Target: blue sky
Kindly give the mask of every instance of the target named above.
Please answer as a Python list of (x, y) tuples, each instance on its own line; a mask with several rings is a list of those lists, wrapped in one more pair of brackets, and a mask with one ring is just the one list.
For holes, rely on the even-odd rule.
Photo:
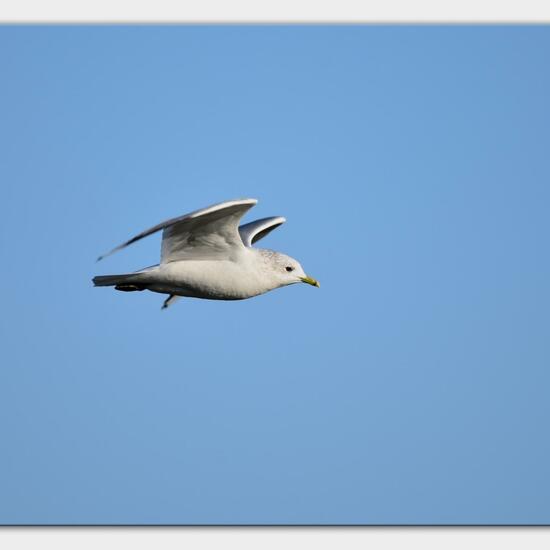
[[(337, 27), (0, 27), (1, 246), (0, 523), (550, 523), (549, 359), (550, 263), (548, 258), (550, 114), (549, 29), (545, 27)], [(151, 293), (123, 293), (91, 287), (93, 275), (134, 270), (159, 261), (159, 236), (151, 237), (96, 265), (97, 255), (161, 220), (237, 196), (260, 199), (246, 219), (283, 214), (289, 221), (260, 244), (295, 256), (322, 287), (296, 285), (239, 303), (185, 299), (161, 313), (162, 296)]]

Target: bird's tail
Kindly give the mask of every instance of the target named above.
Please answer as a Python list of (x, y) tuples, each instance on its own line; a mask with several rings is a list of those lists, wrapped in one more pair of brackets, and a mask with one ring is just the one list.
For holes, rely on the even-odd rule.
[(93, 280), (94, 286), (102, 287), (105, 286), (115, 286), (117, 290), (133, 291), (134, 290), (144, 290), (143, 286), (136, 281), (136, 274), (119, 274), (117, 275), (103, 275), (94, 277)]

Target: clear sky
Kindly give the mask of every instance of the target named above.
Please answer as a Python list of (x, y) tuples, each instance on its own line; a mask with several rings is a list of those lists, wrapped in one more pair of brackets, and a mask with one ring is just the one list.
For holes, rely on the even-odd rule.
[[(0, 523), (550, 523), (550, 300), (549, 219), (550, 189), (550, 27), (118, 27), (0, 27), (0, 210), (2, 265), (0, 273)], [(260, 199), (244, 220), (283, 214), (289, 221), (260, 243), (296, 257), (321, 286), (294, 285), (241, 303), (184, 299), (161, 313), (162, 296), (154, 293), (122, 293), (92, 286), (93, 275), (136, 270), (159, 261), (160, 238), (157, 234), (96, 265), (96, 257), (138, 232), (165, 219), (238, 196)]]

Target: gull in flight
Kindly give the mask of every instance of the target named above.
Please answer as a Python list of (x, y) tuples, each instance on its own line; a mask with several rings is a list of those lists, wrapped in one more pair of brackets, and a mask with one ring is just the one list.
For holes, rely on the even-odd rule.
[(261, 219), (239, 226), (242, 216), (258, 202), (254, 199), (241, 199), (223, 202), (161, 223), (137, 235), (97, 259), (99, 260), (145, 237), (162, 230), (161, 263), (136, 272), (116, 275), (100, 275), (93, 278), (94, 286), (113, 286), (120, 291), (141, 291), (146, 290), (169, 295), (161, 308), (166, 308), (180, 297), (191, 297), (218, 300), (238, 300), (253, 297), (277, 288), (300, 282), (319, 287), (318, 281), (306, 275), (298, 261), (281, 253), (251, 246), (287, 220), (283, 217), (271, 217)]

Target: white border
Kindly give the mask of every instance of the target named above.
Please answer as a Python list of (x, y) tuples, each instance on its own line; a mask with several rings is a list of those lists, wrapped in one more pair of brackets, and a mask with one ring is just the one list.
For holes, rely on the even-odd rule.
[[(257, 0), (132, 0), (97, 0), (93, 1), (57, 0), (11, 0), (0, 4), (0, 21), (8, 23), (152, 23), (256, 23), (358, 23), (362, 22), (381, 23), (463, 23), (515, 23), (519, 22), (538, 23), (550, 21), (550, 2), (546, 0), (522, 0), (518, 2), (486, 0), (465, 0), (453, 2), (438, 0), (338, 0), (329, 3), (325, 0), (281, 0), (268, 3)], [(158, 547), (168, 550), (185, 547), (200, 550), (204, 548), (274, 549), (311, 548), (320, 549), (340, 547), (352, 550), (369, 547), (377, 549), (400, 548), (430, 550), (434, 549), (495, 548), (502, 550), (524, 547), (534, 550), (550, 548), (550, 529), (544, 528), (260, 528), (0, 528), (0, 547), (15, 550), (32, 547), (79, 550), (119, 548), (146, 549)]]
[(546, 0), (460, 0), (269, 0), (112, 0), (4, 0), (0, 5), (0, 20), (6, 22), (116, 22), (137, 23), (160, 22), (168, 23), (185, 22), (299, 22), (322, 23), (350, 22), (501, 22), (537, 22), (550, 21), (550, 2)]
[(319, 550), (339, 548), (350, 550), (405, 548), (409, 550), (464, 550), (483, 549), (514, 550), (525, 547), (531, 550), (547, 550), (550, 542), (550, 530), (542, 528), (521, 529), (515, 528), (293, 528), (136, 528), (8, 528), (0, 529), (0, 546), (12, 550), (32, 548), (63, 550), (98, 550), (129, 548), (136, 550), (158, 548), (165, 550), (187, 548), (200, 550), (214, 548), (249, 550), (312, 549)]

